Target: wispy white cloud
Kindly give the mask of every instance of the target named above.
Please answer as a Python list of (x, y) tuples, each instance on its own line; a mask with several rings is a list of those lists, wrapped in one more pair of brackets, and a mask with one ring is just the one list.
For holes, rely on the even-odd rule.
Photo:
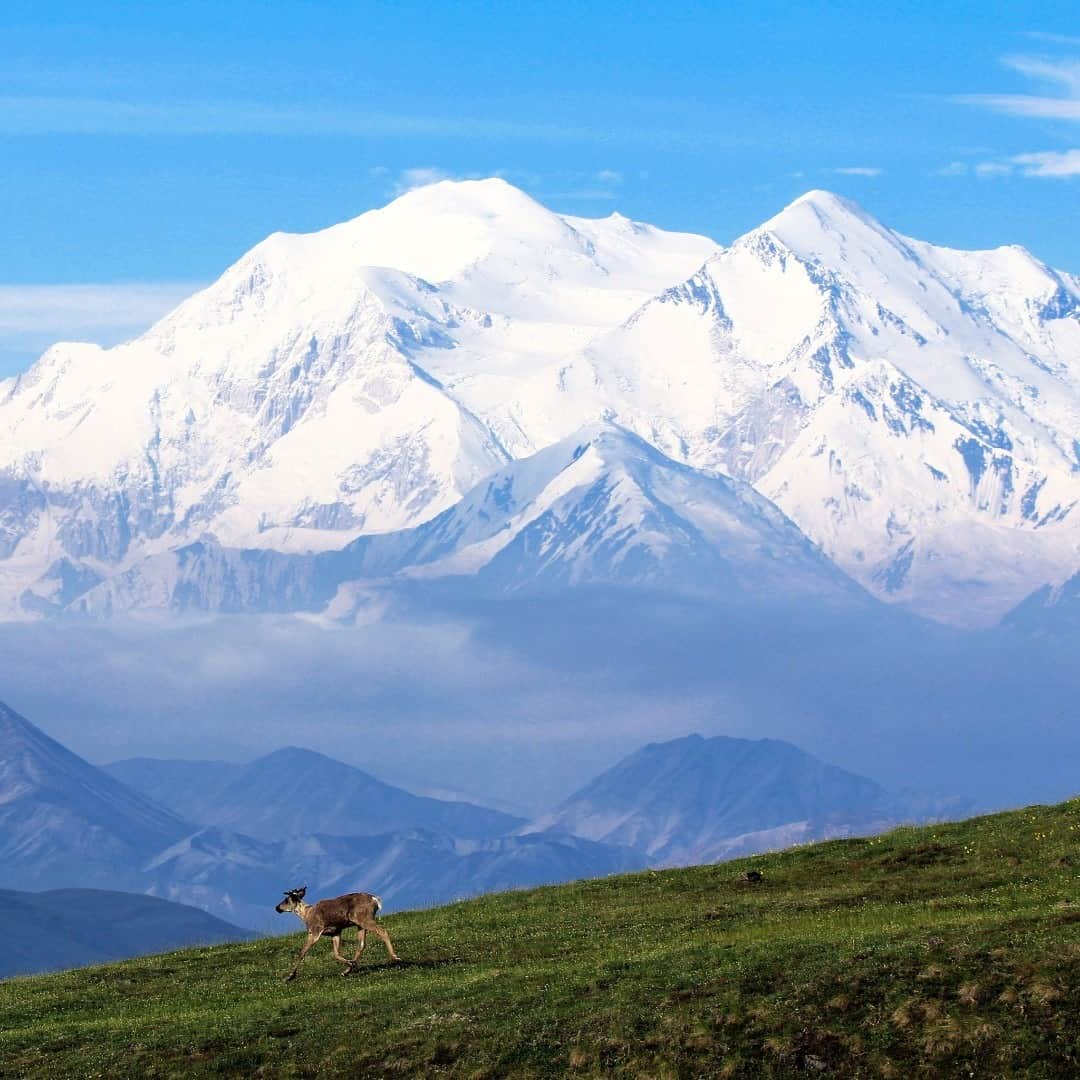
[(1080, 60), (1069, 58), (1055, 58), (1020, 56), (1011, 56), (1004, 58), (1005, 65), (1033, 80), (1039, 80), (1051, 86), (1057, 86), (1064, 90), (1067, 95), (1074, 98), (1080, 97)]
[(1048, 151), (1023, 153), (996, 160), (985, 160), (969, 164), (959, 161), (955, 161), (937, 170), (935, 175), (950, 177), (972, 175), (982, 179), (1018, 175), (1029, 177), (1056, 179), (1067, 179), (1080, 176), (1080, 149), (1071, 149), (1064, 151)]
[(1009, 160), (1020, 167), (1024, 175), (1029, 176), (1060, 179), (1080, 176), (1080, 149), (1073, 149), (1061, 152), (1049, 151), (1016, 155)]
[(1012, 171), (1012, 166), (1009, 162), (989, 161), (974, 164), (973, 171), (976, 176), (984, 178), (1009, 175)]
[(193, 282), (166, 282), (160, 283), (74, 284), (54, 284), (34, 285), (0, 284), (0, 332), (35, 332), (47, 327), (61, 326), (88, 329), (103, 327), (147, 325), (203, 286)]
[[(959, 104), (979, 107), (1018, 117), (1064, 121), (1080, 121), (1080, 58), (1073, 56), (1004, 56), (1003, 64), (1037, 85), (1038, 94), (971, 94), (954, 96), (951, 100)], [(1016, 174), (1026, 177), (1064, 179), (1080, 176), (1080, 149), (1061, 149), (1017, 154), (976, 163), (969, 170), (974, 175), (983, 178)], [(1031, 39), (1075, 48), (1080, 46), (1080, 38), (1030, 31), (1027, 35)], [(954, 162), (938, 171), (938, 175), (964, 175), (969, 169), (961, 162)]]
[(1053, 179), (1067, 179), (1080, 176), (1080, 149), (1072, 149), (1064, 151), (1048, 151), (1023, 153), (996, 160), (987, 160), (974, 163), (970, 167), (962, 162), (954, 162), (936, 171), (939, 176), (954, 176), (973, 175), (982, 179), (1018, 175), (1029, 177)]
[(882, 175), (884, 170), (880, 167), (860, 166), (837, 167), (829, 171), (841, 175), (867, 177), (876, 177)]
[(1040, 93), (1028, 94), (1004, 93), (986, 93), (955, 95), (950, 100), (957, 104), (979, 107), (1014, 116), (1072, 121), (1080, 119), (1080, 59), (1055, 57), (1007, 56), (1002, 61), (1004, 65), (1039, 85)]
[(152, 283), (20, 285), (0, 284), (0, 358), (34, 356), (58, 340), (78, 340), (110, 345), (139, 334), (202, 285), (186, 282)]
[(761, 137), (745, 137), (727, 132), (641, 126), (587, 126), (559, 121), (512, 121), (483, 116), (405, 114), (328, 106), (274, 106), (255, 102), (229, 101), (142, 102), (97, 98), (0, 95), (0, 136), (70, 135), (175, 136), (256, 135), (274, 137), (454, 138), (643, 143), (649, 145), (756, 145)]
[(1070, 121), (1075, 120), (1080, 121), (1080, 101), (1065, 98), (1022, 95), (984, 94), (954, 96), (951, 100), (958, 104), (977, 106), (1020, 117), (1063, 120)]
[(456, 116), (421, 116), (335, 108), (291, 108), (241, 102), (150, 103), (87, 98), (60, 98), (21, 96), (0, 96), (0, 133), (7, 135), (80, 134), (143, 135), (151, 134), (196, 135), (253, 134), (284, 136), (456, 137), (470, 136), (487, 137), (563, 139), (587, 139), (607, 134), (582, 127), (552, 123), (526, 123)]
[(1037, 31), (1028, 31), (1023, 35), (1030, 39), (1051, 44), (1080, 47), (1080, 37), (1056, 33)]
[(595, 180), (600, 184), (612, 186), (620, 186), (623, 182), (623, 176), (621, 172), (611, 169), (602, 169), (595, 174)]
[(399, 184), (407, 190), (428, 185), (442, 181), (455, 178), (450, 172), (434, 167), (415, 167), (403, 170), (398, 179)]

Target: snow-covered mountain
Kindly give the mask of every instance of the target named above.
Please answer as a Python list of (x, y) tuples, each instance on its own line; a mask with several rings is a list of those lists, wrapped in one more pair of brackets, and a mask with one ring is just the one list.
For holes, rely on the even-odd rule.
[(597, 372), (628, 391), (620, 405), (620, 420), (694, 465), (744, 478), (776, 503), (843, 568), (876, 593), (948, 621), (990, 621), (1037, 584), (1067, 574), (1077, 563), (1078, 530), (1071, 513), (1080, 489), (1080, 452), (1074, 438), (1080, 416), (1080, 281), (1049, 269), (1019, 247), (963, 253), (911, 240), (885, 228), (849, 201), (824, 192), (811, 192), (710, 260), (685, 283), (652, 301), (590, 351)]
[(210, 531), (221, 544), (298, 552), (339, 547), (358, 535), (415, 525), (447, 507), (494, 469), (573, 430), (553, 421), (539, 442), (520, 431), (512, 416), (478, 415), (476, 406), (522, 394), (535, 407), (559, 408), (561, 369), (598, 331), (618, 324), (651, 295), (692, 271), (716, 246), (704, 238), (666, 233), (616, 217), (597, 222), (559, 217), (500, 180), (424, 188), (343, 225), (308, 236), (274, 234), (138, 340), (107, 351), (88, 345), (57, 345), (24, 376), (0, 384), (0, 549), (9, 597), (46, 574), (29, 598), (61, 599), (73, 574), (106, 576), (131, 559), (191, 542)]
[(609, 424), (593, 424), (529, 458), (498, 471), (442, 515), (415, 530), (415, 543), (407, 559), (415, 575), (474, 574), (503, 588), (595, 582), (681, 586), (728, 594), (744, 593), (781, 599), (809, 595), (856, 598), (857, 591), (775, 506), (757, 494), (749, 485), (680, 465), (642, 439)]
[(80, 613), (99, 616), (140, 609), (183, 611), (324, 611), (347, 616), (356, 605), (349, 586), (361, 581), (410, 580), (469, 576), (485, 589), (514, 591), (597, 583), (672, 587), (778, 605), (801, 599), (853, 604), (869, 603), (869, 598), (819, 551), (776, 507), (743, 482), (681, 466), (638, 437), (614, 425), (597, 423), (527, 458), (507, 464), (430, 521), (409, 530), (361, 537), (340, 551), (294, 556), (260, 549), (228, 549), (203, 541), (147, 558), (84, 592), (72, 605)]
[(632, 847), (645, 853), (654, 864), (675, 865), (708, 862), (824, 838), (872, 833), (902, 821), (948, 815), (963, 809), (960, 805), (914, 797), (892, 797), (876, 782), (826, 763), (784, 741), (692, 736), (648, 745), (614, 765), (528, 829), (560, 829), (584, 838)]
[[(616, 425), (707, 480), (721, 475), (744, 481), (773, 502), (843, 570), (881, 597), (952, 622), (988, 623), (1045, 582), (1060, 583), (1080, 567), (1080, 539), (1074, 511), (1080, 488), (1080, 282), (1015, 247), (964, 253), (905, 238), (838, 196), (812, 191), (726, 249), (703, 237), (669, 233), (617, 216), (593, 222), (552, 213), (503, 181), (433, 184), (341, 225), (306, 236), (275, 234), (139, 339), (114, 349), (58, 344), (22, 377), (0, 384), (0, 604), (8, 617), (52, 612), (153, 558), (184, 559), (207, 552), (337, 553), (364, 537), (371, 574), (385, 554), (377, 539), (387, 532), (422, 547), (424, 525), (464, 526), (477, 492), (543, 466), (548, 449), (594, 442), (597, 422)], [(443, 555), (443, 567), (520, 577), (573, 581), (613, 571), (572, 529), (595, 529), (596, 519), (580, 513), (555, 521), (543, 511), (521, 529), (497, 502), (490, 536), (466, 530)], [(279, 610), (297, 564), (247, 556), (243, 571)], [(629, 501), (618, 504), (632, 528), (652, 529), (652, 517), (633, 520)], [(394, 573), (437, 558), (418, 559), (389, 559)], [(133, 605), (166, 606), (170, 598), (158, 590)], [(686, 547), (664, 536), (675, 565)], [(132, 607), (129, 594), (96, 605)], [(210, 589), (200, 603), (224, 604)]]

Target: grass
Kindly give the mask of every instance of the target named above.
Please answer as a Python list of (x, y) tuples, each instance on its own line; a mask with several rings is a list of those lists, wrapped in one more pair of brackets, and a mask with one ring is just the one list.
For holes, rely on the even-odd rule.
[[(325, 941), (310, 954), (296, 983), (282, 983), (302, 935), (188, 950), (106, 966), (0, 983), (0, 1077), (397, 1076), (454, 1077), (641, 1076), (1080, 1077), (1080, 800), (962, 822), (816, 845), (714, 866), (640, 874), (488, 897), (384, 920), (406, 964), (389, 966), (378, 942), (371, 940), (360, 972), (343, 979)], [(764, 873), (759, 885), (740, 880), (751, 867)]]

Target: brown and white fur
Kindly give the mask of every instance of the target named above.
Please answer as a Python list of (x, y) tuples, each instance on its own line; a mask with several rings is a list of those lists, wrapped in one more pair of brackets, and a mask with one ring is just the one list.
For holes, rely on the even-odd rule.
[[(389, 934), (375, 921), (382, 904), (378, 897), (365, 893), (352, 893), (310, 904), (305, 903), (306, 887), (287, 891), (283, 899), (274, 909), (279, 913), (292, 912), (298, 916), (307, 928), (308, 936), (296, 962), (284, 981), (294, 980), (304, 958), (321, 936), (331, 937), (334, 958), (346, 965), (341, 974), (347, 976), (354, 970), (365, 947), (367, 930), (371, 931), (381, 939), (386, 947), (391, 961), (398, 961)], [(348, 926), (356, 926), (358, 930), (358, 945), (354, 956), (351, 960), (341, 954), (341, 933)]]

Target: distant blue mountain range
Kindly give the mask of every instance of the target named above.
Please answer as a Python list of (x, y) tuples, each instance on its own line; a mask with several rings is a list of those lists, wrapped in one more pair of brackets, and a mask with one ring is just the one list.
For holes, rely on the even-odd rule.
[(954, 801), (890, 795), (873, 781), (833, 767), (783, 741), (690, 737), (650, 745), (615, 765), (548, 814), (532, 822), (477, 805), (416, 796), (324, 755), (288, 747), (246, 764), (132, 758), (100, 769), (71, 753), (7, 707), (0, 705), (0, 848), (7, 884), (22, 889), (98, 886), (160, 897), (200, 907), (222, 919), (262, 930), (285, 929), (271, 910), (283, 888), (301, 883), (324, 895), (364, 888), (378, 893), (391, 908), (426, 906), (484, 892), (604, 875), (652, 865), (703, 862), (816, 838), (881, 830), (897, 822), (960, 815), (966, 807)]

